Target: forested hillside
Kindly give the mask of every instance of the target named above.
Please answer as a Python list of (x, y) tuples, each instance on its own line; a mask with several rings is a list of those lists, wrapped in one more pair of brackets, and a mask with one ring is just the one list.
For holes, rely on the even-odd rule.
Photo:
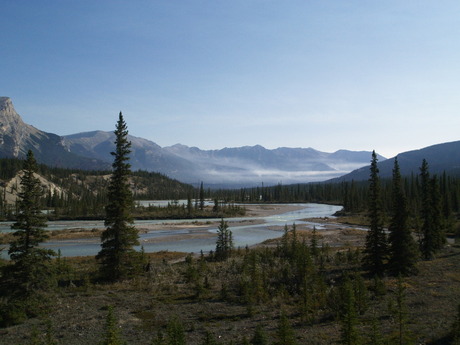
[[(107, 203), (107, 187), (111, 171), (92, 171), (71, 169), (55, 168), (39, 164), (37, 172), (41, 179), (45, 192), (42, 202), (43, 208), (51, 210), (55, 217), (63, 216), (72, 217), (104, 217), (104, 207)], [(198, 191), (191, 186), (169, 178), (161, 174), (142, 171), (135, 171), (130, 178), (130, 183), (135, 199), (154, 200), (172, 200), (198, 197)], [(19, 159), (0, 159), (0, 212), (0, 218), (10, 218), (15, 209), (15, 202), (19, 187), (18, 175), (23, 167), (24, 161)]]

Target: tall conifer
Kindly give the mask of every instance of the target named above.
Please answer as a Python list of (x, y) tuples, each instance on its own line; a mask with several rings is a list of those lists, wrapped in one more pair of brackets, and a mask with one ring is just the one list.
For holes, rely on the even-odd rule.
[(108, 228), (101, 234), (101, 250), (96, 257), (101, 262), (101, 271), (103, 278), (112, 281), (123, 279), (128, 277), (134, 273), (138, 265), (138, 255), (132, 247), (138, 244), (138, 231), (133, 225), (133, 219), (131, 213), (133, 206), (133, 198), (129, 183), (129, 178), (131, 174), (129, 158), (131, 143), (127, 140), (128, 133), (127, 126), (120, 111), (115, 133), (115, 151), (110, 153), (114, 156), (113, 170), (108, 190), (108, 197), (109, 203), (106, 207), (106, 211), (105, 226)]
[(386, 238), (383, 227), (383, 213), (381, 195), (379, 173), (377, 165), (378, 160), (375, 152), (373, 150), (370, 170), (369, 187), (369, 195), (368, 216), (370, 220), (370, 227), (366, 237), (365, 249), (363, 261), (365, 268), (370, 274), (375, 275), (382, 276), (385, 268), (386, 252), (387, 247)]
[(446, 240), (443, 232), (442, 221), (441, 200), (438, 181), (436, 176), (430, 178), (427, 160), (423, 159), (421, 169), (420, 167), (421, 191), (422, 202), (421, 213), (421, 217), (423, 221), (422, 228), (423, 237), (421, 241), (421, 248), (422, 254), (425, 259), (431, 259), (436, 252), (441, 249)]
[(397, 157), (394, 161), (392, 199), (393, 199), (392, 210), (392, 216), (389, 228), (389, 270), (395, 275), (408, 275), (416, 272), (415, 266), (418, 254), (416, 244), (411, 234), (408, 223), (409, 216), (406, 197), (403, 190), (401, 182), (401, 176)]
[(46, 224), (46, 217), (41, 211), (41, 199), (43, 191), (40, 181), (35, 175), (37, 167), (33, 153), (29, 150), (25, 161), (20, 183), (21, 187), (17, 204), (16, 222), (11, 227), (15, 232), (8, 251), (12, 264), (5, 266), (0, 277), (0, 293), (5, 299), (7, 305), (0, 305), (0, 313), (4, 319), (0, 322), (5, 325), (17, 323), (23, 318), (36, 315), (36, 301), (43, 304), (44, 300), (40, 294), (52, 285), (52, 271), (49, 265), (50, 258), (55, 255), (54, 251), (38, 246), (48, 238), (45, 230)]

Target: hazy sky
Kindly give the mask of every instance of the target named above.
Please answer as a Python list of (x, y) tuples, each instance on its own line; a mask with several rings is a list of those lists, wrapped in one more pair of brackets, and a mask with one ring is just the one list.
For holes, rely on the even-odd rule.
[(406, 0), (384, 1), (308, 0), (295, 1), (245, 0), (124, 0), (0, 0), (0, 96), (11, 96), (16, 109), (26, 122), (42, 130), (62, 135), (95, 130), (114, 130), (119, 110), (123, 112), (130, 134), (152, 140), (163, 147), (178, 143), (208, 149), (260, 144), (268, 148), (285, 147), (310, 147), (330, 153), (339, 149), (374, 150), (389, 158), (400, 152), (460, 139), (460, 1)]

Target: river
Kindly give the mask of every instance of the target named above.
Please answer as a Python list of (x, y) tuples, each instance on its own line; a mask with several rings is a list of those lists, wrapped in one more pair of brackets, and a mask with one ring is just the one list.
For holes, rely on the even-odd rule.
[[(197, 219), (179, 220), (145, 220), (135, 221), (134, 225), (141, 230), (156, 225), (156, 230), (141, 232), (139, 238), (140, 246), (136, 249), (144, 248), (145, 252), (169, 251), (192, 252), (197, 253), (201, 251), (208, 252), (215, 249), (217, 227), (213, 225), (206, 226), (206, 223), (211, 224), (221, 219), (213, 219), (199, 220), (200, 226), (196, 226)], [(321, 204), (294, 204), (301, 207), (299, 210), (267, 216), (230, 218), (226, 219), (232, 232), (235, 248), (254, 245), (269, 239), (277, 238), (282, 236), (282, 230), (274, 229), (285, 225), (300, 224), (308, 224), (311, 228), (315, 227), (320, 231), (324, 224), (309, 222), (302, 220), (307, 218), (330, 217), (342, 208), (341, 206)], [(75, 239), (52, 241), (48, 241), (42, 246), (55, 250), (60, 250), (62, 256), (84, 256), (95, 255), (101, 250), (99, 238), (79, 238)], [(83, 229), (104, 228), (103, 221), (50, 221), (46, 230), (59, 230), (77, 228)], [(0, 232), (9, 232), (11, 224), (3, 221), (0, 225)], [(164, 229), (161, 228), (164, 223)]]

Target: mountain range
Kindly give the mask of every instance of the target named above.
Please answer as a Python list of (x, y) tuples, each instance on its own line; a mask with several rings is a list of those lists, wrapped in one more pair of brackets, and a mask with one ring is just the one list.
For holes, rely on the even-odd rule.
[[(460, 176), (460, 141), (454, 141), (430, 146), (422, 149), (409, 151), (401, 153), (396, 156), (400, 169), (401, 175), (419, 174), (423, 159), (427, 161), (430, 174), (441, 174), (445, 172), (451, 176)], [(365, 166), (337, 178), (332, 179), (328, 182), (354, 181), (367, 180), (369, 177), (369, 166)], [(393, 173), (394, 159), (388, 159), (378, 163), (379, 174), (380, 178), (391, 178)]]
[[(336, 181), (367, 179), (371, 152), (340, 150), (333, 153), (322, 152), (311, 148), (287, 148), (267, 149), (259, 145), (215, 150), (204, 150), (179, 144), (167, 147), (162, 147), (149, 140), (129, 135), (132, 146), (130, 160), (133, 170), (156, 171), (182, 182), (198, 185), (202, 181), (209, 187), (230, 187), (235, 188), (249, 186), (314, 182), (327, 180)], [(64, 136), (45, 132), (25, 123), (14, 109), (11, 99), (7, 97), (0, 97), (0, 157), (12, 157), (23, 158), (28, 149), (32, 149), (38, 162), (52, 166), (98, 170), (110, 169), (113, 158), (110, 153), (114, 148), (114, 132), (94, 131)], [(402, 174), (417, 171), (423, 158), (427, 159), (432, 171), (453, 171), (460, 170), (459, 163), (460, 142), (435, 145), (431, 147), (398, 155)], [(378, 155), (380, 169), (382, 177), (391, 176), (393, 161)]]

